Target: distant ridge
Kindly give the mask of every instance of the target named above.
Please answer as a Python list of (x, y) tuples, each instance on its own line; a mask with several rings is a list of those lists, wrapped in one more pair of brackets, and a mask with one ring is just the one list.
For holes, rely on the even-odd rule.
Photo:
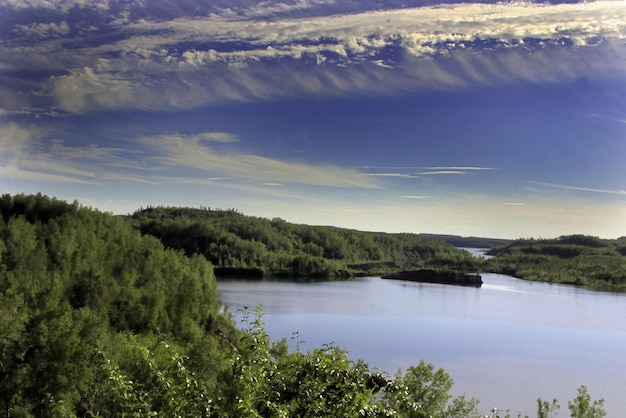
[(482, 237), (465, 237), (456, 235), (422, 233), (421, 232), (420, 236), (445, 242), (456, 247), (477, 248), (487, 248), (491, 249), (504, 246), (509, 244), (514, 241), (512, 240)]

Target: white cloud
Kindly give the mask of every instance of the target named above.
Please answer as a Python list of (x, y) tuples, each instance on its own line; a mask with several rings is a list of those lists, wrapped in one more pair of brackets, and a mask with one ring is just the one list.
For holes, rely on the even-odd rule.
[(168, 135), (141, 138), (141, 142), (151, 149), (150, 159), (165, 167), (193, 169), (208, 173), (217, 173), (225, 176), (253, 180), (265, 183), (284, 183), (336, 187), (374, 188), (378, 185), (362, 173), (354, 170), (331, 166), (320, 166), (302, 163), (277, 160), (251, 154), (228, 154), (218, 153), (201, 143), (198, 136)]
[(473, 171), (482, 171), (495, 170), (495, 168), (491, 167), (469, 166), (431, 166), (429, 167), (421, 167), (422, 169), (429, 170), (448, 170)]
[(590, 117), (598, 118), (603, 119), (610, 120), (614, 122), (619, 123), (626, 124), (626, 117), (618, 117), (610, 115), (593, 114), (589, 114)]
[(57, 150), (58, 144), (48, 147), (49, 140), (46, 138), (52, 133), (48, 130), (37, 126), (22, 126), (15, 123), (0, 125), (0, 169), (6, 178), (15, 178), (19, 179), (79, 183), (86, 183), (88, 177), (93, 177), (93, 173), (89, 170), (80, 168), (68, 161), (64, 161), (60, 152), (51, 152)]
[[(214, 15), (205, 19), (176, 19), (168, 22), (150, 23), (133, 26), (138, 30), (147, 30), (157, 26), (161, 29), (168, 28), (180, 39), (184, 38), (188, 41), (206, 39), (222, 42), (241, 42), (246, 43), (245, 56), (253, 60), (268, 56), (267, 46), (272, 45), (276, 54), (284, 50), (275, 46), (285, 47), (296, 45), (302, 40), (313, 41), (332, 39), (354, 54), (370, 53), (384, 47), (400, 43), (408, 53), (417, 56), (428, 55), (455, 46), (463, 47), (472, 42), (484, 40), (493, 40), (507, 44), (519, 44), (524, 37), (548, 41), (559, 41), (567, 38), (577, 45), (587, 45), (587, 40), (599, 37), (612, 37), (623, 39), (626, 35), (626, 2), (619, 0), (587, 3), (582, 7), (578, 4), (562, 4), (558, 5), (523, 3), (470, 3), (379, 11), (323, 17), (261, 21), (239, 20), (229, 16), (225, 18)], [(258, 49), (248, 47), (258, 45)]]
[[(409, 58), (394, 69), (384, 68), (370, 62), (345, 66), (318, 65), (296, 68), (290, 63), (281, 64), (259, 61), (253, 65), (236, 68), (217, 63), (207, 67), (173, 68), (169, 64), (157, 69), (153, 63), (132, 71), (120, 72), (120, 65), (133, 69), (133, 59), (127, 57), (123, 63), (110, 59), (111, 70), (99, 70), (88, 67), (75, 70), (69, 75), (51, 79), (53, 94), (59, 107), (67, 112), (82, 112), (94, 109), (140, 108), (145, 109), (187, 108), (228, 101), (253, 101), (305, 96), (323, 97), (349, 94), (384, 95), (413, 91), (438, 89), (449, 90), (479, 85), (492, 86), (520, 82), (545, 83), (562, 83), (581, 77), (594, 78), (624, 76), (626, 71), (626, 50), (623, 45), (607, 42), (597, 47), (586, 47), (576, 50), (565, 47), (553, 46), (531, 51), (516, 49), (476, 52), (460, 50), (438, 59)], [(239, 53), (242, 60), (246, 53)]]
[(241, 19), (274, 18), (281, 15), (285, 16), (295, 13), (300, 13), (316, 7), (335, 4), (335, 0), (294, 0), (296, 1), (284, 2), (260, 1), (249, 6), (240, 6), (232, 5), (227, 8), (217, 8), (213, 14), (222, 17), (220, 18)]
[(65, 21), (58, 23), (41, 23), (25, 25), (19, 25), (14, 29), (22, 35), (43, 39), (53, 37), (60, 37), (68, 35), (70, 32), (70, 27)]
[(23, 126), (12, 122), (5, 124), (0, 124), (0, 157), (3, 164), (8, 164), (18, 159), (26, 158), (31, 150), (35, 149), (39, 145), (38, 141), (48, 133), (47, 129), (35, 125)]
[(626, 196), (626, 190), (621, 189), (619, 190), (615, 190), (599, 188), (586, 187), (567, 185), (551, 183), (533, 181), (529, 181), (528, 183), (540, 186), (556, 189), (566, 190), (571, 191), (579, 191), (592, 193), (609, 194)]
[(226, 143), (239, 142), (239, 137), (231, 133), (223, 132), (206, 132), (195, 136), (195, 138), (202, 140), (206, 140), (208, 141)]
[(0, 176), (5, 180), (9, 179), (16, 180), (14, 179), (31, 181), (39, 183), (44, 183), (48, 182), (53, 183), (80, 184), (91, 185), (97, 184), (94, 182), (69, 175), (57, 174), (48, 172), (34, 171), (27, 169), (22, 169), (16, 166), (10, 165), (8, 166), (0, 166)]
[(465, 171), (455, 170), (440, 170), (438, 171), (429, 171), (421, 172), (420, 175), (462, 175), (467, 173)]
[(53, 93), (57, 101), (59, 108), (69, 112), (78, 112), (86, 109), (99, 108), (109, 109), (129, 106), (135, 96), (133, 87), (128, 80), (116, 77), (109, 73), (96, 73), (91, 67), (85, 67), (79, 70), (73, 70), (69, 76), (52, 77)]
[[(326, 1), (301, 1), (294, 3), (261, 3), (250, 8), (205, 16), (181, 17), (169, 20), (137, 20), (131, 24), (127, 11), (115, 25), (109, 26), (110, 36), (70, 33), (66, 22), (22, 24), (16, 30), (47, 38), (37, 42), (25, 42), (18, 47), (7, 44), (0, 45), (0, 67), (17, 72), (33, 68), (55, 75), (37, 84), (30, 80), (30, 93), (22, 93), (21, 104), (1, 103), (8, 113), (23, 109), (25, 99), (52, 97), (54, 101), (47, 107), (75, 113), (99, 109), (157, 109), (188, 108), (227, 101), (271, 100), (304, 95), (322, 97), (332, 95), (359, 94), (376, 95), (428, 89), (453, 89), (521, 82), (544, 83), (562, 83), (581, 77), (623, 77), (626, 72), (626, 0), (575, 4), (544, 4), (512, 3), (480, 4), (466, 3), (303, 18), (271, 19), (263, 17), (283, 9), (316, 10)], [(32, 1), (22, 7), (60, 7), (61, 1)], [(91, 0), (75, 1), (81, 7), (96, 7)], [(67, 42), (52, 38), (68, 34)]]
[(417, 179), (421, 177), (413, 175), (412, 174), (398, 173), (369, 173), (366, 175), (376, 177), (399, 178), (408, 179)]
[(66, 13), (75, 7), (84, 8), (91, 8), (96, 10), (105, 11), (109, 9), (110, 5), (108, 0), (4, 0), (4, 6), (17, 10), (24, 9), (45, 9)]
[(430, 198), (430, 196), (422, 195), (404, 195), (400, 197), (404, 199), (425, 199)]
[(7, 178), (11, 178), (35, 181), (76, 183), (77, 184), (92, 184), (101, 183), (106, 176), (107, 172), (121, 174), (130, 170), (134, 172), (141, 169), (141, 165), (128, 156), (134, 154), (132, 150), (110, 147), (103, 147), (91, 144), (82, 145), (67, 145), (64, 140), (54, 139), (56, 132), (33, 125), (24, 126), (14, 123), (0, 125), (0, 165)]

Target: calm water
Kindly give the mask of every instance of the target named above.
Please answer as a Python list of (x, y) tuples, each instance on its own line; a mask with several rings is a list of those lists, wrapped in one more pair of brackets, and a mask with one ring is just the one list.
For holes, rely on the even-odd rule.
[(608, 418), (625, 417), (621, 405), (626, 396), (626, 295), (596, 292), (573, 287), (528, 282), (502, 275), (484, 274), (481, 288), (402, 282), (371, 277), (348, 281), (299, 283), (268, 281), (226, 280), (218, 283), (219, 298), (235, 314), (240, 308), (262, 305), (266, 327), (272, 339), (289, 338), (297, 331), (306, 349), (331, 342), (349, 351), (352, 359), (364, 358), (371, 367), (393, 373), (399, 368), (405, 369), (423, 359), (445, 369), (455, 380), (454, 393), (481, 399), (481, 412), (485, 413), (494, 406), (535, 416), (537, 396), (549, 400), (556, 397), (561, 403), (561, 416), (570, 416), (566, 401), (575, 398), (577, 386), (587, 385), (593, 398), (604, 397)]

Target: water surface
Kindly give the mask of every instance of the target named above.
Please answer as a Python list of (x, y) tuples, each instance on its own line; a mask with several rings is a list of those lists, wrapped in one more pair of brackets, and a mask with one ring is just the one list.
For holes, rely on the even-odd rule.
[(445, 369), (455, 380), (454, 393), (478, 397), (481, 401), (481, 412), (486, 412), (495, 406), (534, 415), (537, 396), (546, 399), (559, 398), (562, 416), (568, 416), (567, 401), (575, 397), (577, 387), (584, 383), (594, 398), (604, 397), (608, 417), (619, 417), (621, 400), (626, 398), (626, 295), (590, 291), (575, 287), (523, 281), (505, 275), (483, 274), (483, 287), (479, 288), (385, 280), (375, 277), (335, 282), (305, 282), (226, 280), (218, 283), (218, 298), (233, 311), (262, 305), (267, 329), (272, 339), (290, 338), (296, 330), (306, 349), (332, 343), (348, 350), (352, 359), (363, 358), (373, 367), (393, 374), (399, 368), (405, 369), (423, 359)]

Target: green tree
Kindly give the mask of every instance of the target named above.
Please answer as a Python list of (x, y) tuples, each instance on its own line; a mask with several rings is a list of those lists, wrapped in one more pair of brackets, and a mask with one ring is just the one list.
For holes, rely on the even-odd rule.
[(557, 412), (560, 408), (557, 399), (553, 399), (551, 403), (543, 400), (540, 397), (537, 401), (537, 418), (552, 418), (557, 415)]
[(573, 400), (568, 402), (568, 407), (571, 413), (571, 418), (601, 418), (606, 416), (606, 412), (604, 410), (604, 399), (600, 399), (591, 401), (591, 397), (586, 386), (582, 385), (578, 389), (577, 397)]
[[(467, 399), (463, 396), (453, 398), (449, 392), (455, 381), (441, 368), (436, 369), (434, 365), (421, 360), (417, 366), (410, 366), (403, 375), (400, 370), (396, 375), (394, 383), (405, 388), (402, 397), (398, 397), (397, 392), (391, 392), (387, 397), (390, 403), (403, 414), (408, 414), (402, 409), (413, 402), (419, 404), (427, 415), (436, 418), (465, 417), (475, 417), (479, 416), (476, 408), (479, 402), (474, 399)], [(415, 416), (409, 414), (406, 416)]]

